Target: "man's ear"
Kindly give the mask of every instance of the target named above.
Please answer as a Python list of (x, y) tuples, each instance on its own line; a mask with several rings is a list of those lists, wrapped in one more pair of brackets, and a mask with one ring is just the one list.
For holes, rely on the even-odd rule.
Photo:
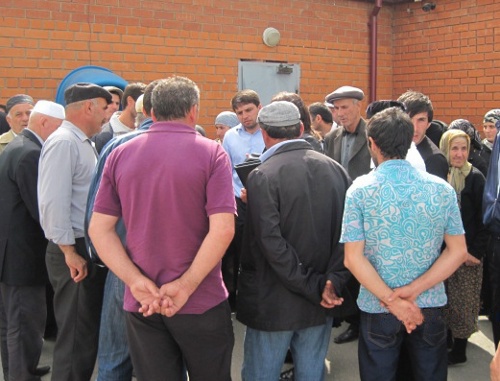
[(151, 108), (151, 117), (153, 121), (153, 122), (157, 122), (158, 121), (155, 115), (154, 110), (155, 109)]

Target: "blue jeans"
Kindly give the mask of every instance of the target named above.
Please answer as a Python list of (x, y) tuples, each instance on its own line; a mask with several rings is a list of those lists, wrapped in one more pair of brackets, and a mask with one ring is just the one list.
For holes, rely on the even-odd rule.
[(333, 318), (327, 318), (326, 324), (293, 331), (280, 331), (270, 332), (257, 330), (247, 327), (244, 342), (244, 358), (242, 370), (242, 381), (275, 381), (279, 379), (280, 374), (288, 348), (291, 350), (295, 368), (294, 375), (296, 381), (322, 380), (324, 372), (324, 360), (327, 353)]
[(424, 323), (416, 328), (411, 334), (407, 334), (404, 325), (393, 315), (388, 313), (372, 314), (361, 312), (361, 320), (358, 353), (361, 381), (389, 381), (396, 380), (396, 374), (401, 347), (406, 344), (411, 360), (411, 365), (414, 380), (439, 381), (447, 381), (447, 364), (446, 327), (443, 316), (443, 310), (439, 308), (422, 309), (424, 316)]
[(106, 279), (99, 337), (98, 360), (98, 374), (97, 381), (130, 381), (132, 378), (132, 366), (126, 334), (125, 311), (123, 310), (124, 292), (124, 284), (116, 275), (109, 271)]

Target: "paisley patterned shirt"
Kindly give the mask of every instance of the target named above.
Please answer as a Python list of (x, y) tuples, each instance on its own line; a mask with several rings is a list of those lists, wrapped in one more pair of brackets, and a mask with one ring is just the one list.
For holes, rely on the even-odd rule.
[[(342, 229), (341, 242), (365, 241), (364, 254), (387, 285), (393, 289), (408, 284), (428, 270), (440, 254), (444, 234), (453, 235), (465, 234), (455, 192), (448, 183), (437, 177), (415, 169), (406, 160), (390, 160), (383, 163), (370, 173), (357, 178), (347, 192)], [(442, 282), (422, 293), (416, 300), (420, 308), (444, 306), (447, 302), (444, 286)], [(374, 295), (361, 286), (358, 301), (359, 308), (363, 311), (370, 313), (388, 312)]]

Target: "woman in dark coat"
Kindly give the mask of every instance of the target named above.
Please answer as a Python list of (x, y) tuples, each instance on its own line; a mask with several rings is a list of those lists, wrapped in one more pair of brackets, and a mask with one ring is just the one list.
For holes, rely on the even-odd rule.
[(482, 259), (485, 252), (488, 238), (488, 233), (482, 222), (482, 197), (485, 183), (485, 179), (482, 173), (468, 162), (468, 158), (471, 144), (469, 136), (460, 129), (451, 129), (442, 136), (440, 143), (440, 148), (446, 157), (449, 164), (448, 181), (456, 191), (464, 228), (468, 254), (467, 261), (447, 280), (448, 307), (447, 322), (453, 338), (453, 346), (447, 359), (450, 365), (465, 362), (467, 341), (471, 334), (477, 331), (478, 318), (480, 306), (480, 296), (482, 277)]

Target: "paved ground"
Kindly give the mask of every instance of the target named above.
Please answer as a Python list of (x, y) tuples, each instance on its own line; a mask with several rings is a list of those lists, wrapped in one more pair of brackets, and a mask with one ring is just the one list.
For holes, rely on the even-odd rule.
[[(479, 325), (481, 330), (475, 334), (470, 338), (467, 352), (468, 360), (465, 364), (453, 366), (449, 368), (448, 381), (489, 381), (489, 363), (494, 352), (494, 346), (492, 341), (491, 326), (489, 322), (485, 317), (481, 317)], [(358, 381), (359, 377), (357, 359), (357, 342), (350, 343), (339, 345), (335, 344), (332, 339), (329, 349), (327, 360), (329, 371), (324, 381)], [(241, 380), (240, 375), (243, 353), (242, 346), (244, 335), (244, 326), (235, 321), (234, 326), (236, 342), (233, 355), (232, 377), (234, 381)], [(51, 365), (52, 357), (53, 342), (47, 341), (44, 346), (42, 357), (39, 365)], [(333, 330), (332, 334), (332, 338), (337, 335), (345, 329), (345, 327), (340, 327)], [(42, 378), (43, 381), (50, 381), (50, 374)], [(96, 379), (95, 375), (92, 380)]]

